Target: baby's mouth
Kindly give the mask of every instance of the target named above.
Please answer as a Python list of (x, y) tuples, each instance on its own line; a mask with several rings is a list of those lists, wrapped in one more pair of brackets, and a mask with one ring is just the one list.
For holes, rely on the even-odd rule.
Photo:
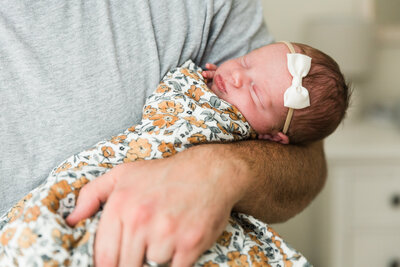
[(225, 83), (224, 82), (221, 76), (221, 74), (220, 76), (219, 74), (214, 77), (214, 82), (216, 85), (216, 86), (220, 92), (225, 93), (226, 93)]

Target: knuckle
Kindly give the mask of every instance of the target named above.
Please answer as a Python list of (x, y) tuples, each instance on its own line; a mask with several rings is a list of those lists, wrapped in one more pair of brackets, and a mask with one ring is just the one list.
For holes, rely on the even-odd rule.
[(123, 208), (123, 204), (125, 201), (125, 200), (121, 194), (116, 193), (111, 195), (105, 205), (105, 208), (103, 209), (107, 210), (108, 213), (113, 214), (118, 214), (121, 210)]
[(158, 228), (159, 233), (162, 238), (164, 238), (173, 234), (174, 233), (175, 233), (177, 226), (177, 224), (173, 218), (169, 216), (164, 216), (164, 218), (157, 222)]
[(129, 211), (125, 213), (125, 217), (124, 220), (127, 225), (132, 229), (142, 226), (147, 225), (151, 219), (153, 213), (151, 207), (149, 207), (149, 205), (144, 204), (140, 204), (133, 208), (130, 208)]
[(188, 231), (185, 239), (182, 243), (182, 249), (185, 251), (192, 251), (192, 250), (200, 247), (204, 240), (205, 236), (204, 231), (200, 229), (195, 229), (195, 230)]
[(109, 172), (112, 172), (114, 176), (118, 176), (122, 175), (125, 171), (125, 167), (126, 168), (125, 164), (121, 164), (116, 166)]

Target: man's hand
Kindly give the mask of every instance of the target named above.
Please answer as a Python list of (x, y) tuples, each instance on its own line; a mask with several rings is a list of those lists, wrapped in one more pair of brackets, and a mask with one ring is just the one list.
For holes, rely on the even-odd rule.
[(95, 240), (95, 266), (142, 266), (144, 257), (155, 262), (162, 263), (172, 260), (172, 266), (191, 266), (204, 251), (211, 247), (226, 226), (232, 208), (239, 197), (233, 194), (232, 186), (227, 186), (221, 176), (226, 176), (236, 169), (231, 163), (219, 162), (210, 166), (213, 155), (205, 155), (201, 152), (195, 153), (188, 153), (184, 151), (168, 159), (134, 162), (120, 165), (88, 184), (81, 190), (75, 211), (66, 219), (70, 225), (74, 225), (79, 221), (89, 217), (97, 211), (102, 203), (106, 203), (100, 221)]

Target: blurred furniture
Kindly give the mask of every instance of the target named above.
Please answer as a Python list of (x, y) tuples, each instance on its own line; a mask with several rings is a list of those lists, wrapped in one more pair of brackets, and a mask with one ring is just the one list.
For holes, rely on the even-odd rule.
[(323, 193), (313, 211), (315, 218), (313, 223), (316, 235), (313, 257), (315, 266), (327, 266), (331, 267), (342, 266), (361, 267), (374, 266), (391, 267), (400, 266), (400, 129), (388, 124), (369, 122), (352, 122), (352, 124), (347, 124), (326, 140), (325, 144), (329, 170), (328, 181)]

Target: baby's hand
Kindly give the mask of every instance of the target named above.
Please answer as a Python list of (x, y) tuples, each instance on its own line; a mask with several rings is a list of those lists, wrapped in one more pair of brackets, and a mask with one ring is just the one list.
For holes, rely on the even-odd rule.
[(203, 77), (207, 79), (209, 82), (213, 79), (215, 72), (217, 68), (218, 67), (214, 64), (208, 63), (207, 62), (205, 66), (207, 70), (203, 71), (202, 73)]

